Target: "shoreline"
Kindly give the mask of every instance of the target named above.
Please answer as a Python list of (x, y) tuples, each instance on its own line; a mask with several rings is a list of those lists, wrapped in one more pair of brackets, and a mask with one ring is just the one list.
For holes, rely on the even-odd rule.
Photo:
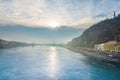
[(72, 51), (80, 53), (92, 59), (94, 59), (98, 61), (111, 63), (119, 65), (118, 64), (120, 65), (119, 62), (120, 64), (120, 54), (114, 53), (116, 54), (107, 54), (103, 52), (98, 51), (94, 49), (86, 48), (74, 48), (70, 46), (66, 46), (64, 47)]
[(33, 46), (31, 45), (23, 45), (11, 46), (7, 45), (9, 46), (0, 46), (0, 49), (8, 49), (13, 48), (22, 47)]

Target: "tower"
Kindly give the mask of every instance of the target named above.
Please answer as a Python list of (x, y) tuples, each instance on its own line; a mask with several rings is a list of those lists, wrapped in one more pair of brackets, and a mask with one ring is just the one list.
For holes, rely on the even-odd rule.
[(116, 16), (116, 14), (114, 10), (114, 19)]

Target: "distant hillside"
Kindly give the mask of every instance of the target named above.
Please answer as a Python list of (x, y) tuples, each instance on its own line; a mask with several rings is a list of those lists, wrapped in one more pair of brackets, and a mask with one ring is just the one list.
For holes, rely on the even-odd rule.
[(115, 40), (120, 41), (120, 14), (116, 17), (111, 19), (107, 19), (96, 24), (95, 24), (89, 28), (85, 30), (81, 36), (73, 39), (72, 41), (68, 43), (69, 46), (78, 47), (92, 47), (96, 44), (104, 43), (110, 41)]
[(26, 46), (31, 45), (26, 43), (13, 41), (8, 41), (0, 39), (0, 49), (3, 48), (9, 48), (22, 46)]

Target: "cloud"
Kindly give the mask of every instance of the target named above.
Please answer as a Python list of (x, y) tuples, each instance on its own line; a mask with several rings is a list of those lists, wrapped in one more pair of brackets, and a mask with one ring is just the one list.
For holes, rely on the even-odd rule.
[(84, 18), (82, 19), (77, 23), (71, 25), (75, 26), (75, 28), (81, 28), (85, 29), (100, 21), (104, 19), (102, 18), (94, 18), (96, 19), (92, 18)]
[[(18, 24), (27, 26), (32, 27), (49, 27), (48, 25), (51, 20), (55, 20), (59, 22), (59, 24), (64, 25), (68, 25), (70, 26), (74, 24), (75, 25), (79, 25), (78, 27), (80, 28), (87, 27), (94, 23), (99, 21), (102, 19), (109, 17), (111, 17), (113, 11), (120, 12), (119, 7), (120, 9), (120, 1), (118, 0), (0, 0), (0, 24)], [(95, 18), (96, 17), (98, 18)]]

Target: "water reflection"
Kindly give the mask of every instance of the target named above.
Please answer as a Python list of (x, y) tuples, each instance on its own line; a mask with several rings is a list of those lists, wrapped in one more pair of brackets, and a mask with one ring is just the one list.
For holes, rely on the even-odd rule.
[(49, 77), (52, 79), (56, 79), (57, 77), (56, 76), (59, 68), (58, 59), (56, 47), (53, 46), (49, 48), (50, 51), (49, 52), (48, 61), (49, 59), (48, 64), (48, 69)]
[(0, 80), (120, 80), (120, 70), (116, 69), (115, 67), (111, 67), (111, 64), (110, 66), (111, 68), (108, 67), (106, 68), (101, 67), (106, 65), (103, 65), (103, 63), (100, 64), (100, 63), (93, 61), (86, 57), (78, 53), (73, 52), (61, 47), (49, 46), (37, 46), (35, 47), (24, 47), (12, 49), (9, 49), (0, 51)]

